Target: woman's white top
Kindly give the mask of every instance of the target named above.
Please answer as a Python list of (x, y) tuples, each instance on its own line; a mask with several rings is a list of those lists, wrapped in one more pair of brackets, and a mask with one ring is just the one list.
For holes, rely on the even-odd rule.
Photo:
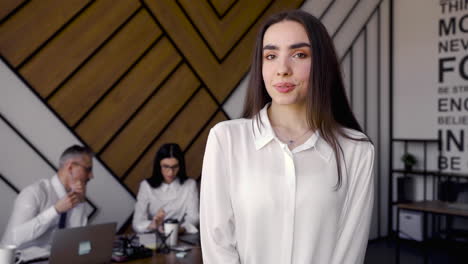
[(162, 208), (166, 214), (165, 219), (173, 218), (183, 222), (180, 225), (185, 228), (188, 233), (194, 233), (198, 232), (197, 226), (199, 222), (199, 200), (196, 182), (192, 179), (187, 179), (184, 184), (180, 184), (179, 179), (175, 179), (171, 184), (162, 183), (158, 188), (152, 188), (146, 180), (142, 181), (139, 188), (133, 219), (133, 229), (138, 233), (149, 232), (148, 228), (154, 215)]
[[(334, 190), (338, 177), (335, 156), (330, 146), (316, 132), (304, 143), (291, 151), (286, 144), (279, 141), (275, 135), (268, 118), (266, 105), (259, 114), (261, 123), (257, 123), (256, 119), (243, 119), (227, 121), (218, 124), (210, 131), (203, 163), (201, 195), (200, 224), (204, 264), (229, 264), (234, 263), (255, 264), (262, 263), (275, 264), (298, 263), (354, 264), (363, 263), (368, 238), (373, 202), (373, 171), (374, 148), (370, 142), (338, 138), (344, 153), (344, 163), (342, 160), (342, 186), (338, 190)], [(350, 129), (344, 130), (353, 137), (366, 138), (362, 133)]]

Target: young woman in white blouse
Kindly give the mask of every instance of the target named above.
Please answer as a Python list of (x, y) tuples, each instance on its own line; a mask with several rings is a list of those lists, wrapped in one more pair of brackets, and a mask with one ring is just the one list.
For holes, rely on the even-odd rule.
[(354, 264), (363, 262), (368, 237), (373, 201), (373, 181), (372, 177), (374, 150), (372, 144), (362, 131), (354, 116), (347, 100), (338, 61), (331, 38), (319, 20), (305, 12), (296, 10), (277, 14), (269, 18), (260, 29), (257, 37), (243, 119), (226, 121), (216, 125), (210, 132), (203, 162), (200, 218), (203, 259), (205, 264), (249, 263), (298, 263)]
[(176, 219), (181, 223), (179, 231), (181, 233), (185, 232), (192, 233), (198, 232), (197, 226), (199, 221), (199, 204), (198, 193), (196, 183), (193, 179), (189, 179), (186, 174), (185, 167), (184, 155), (179, 146), (179, 145), (172, 143), (162, 145), (157, 153), (154, 160), (152, 177), (141, 182), (138, 193), (135, 208), (133, 220), (133, 228), (137, 233), (152, 232), (158, 228), (162, 229), (163, 223), (165, 219)]

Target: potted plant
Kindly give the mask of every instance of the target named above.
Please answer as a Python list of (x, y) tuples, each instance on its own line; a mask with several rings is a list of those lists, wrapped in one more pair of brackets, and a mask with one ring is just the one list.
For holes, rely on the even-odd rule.
[(417, 160), (415, 156), (410, 153), (405, 153), (401, 158), (402, 161), (404, 165), (406, 171), (412, 171), (412, 167), (417, 163)]

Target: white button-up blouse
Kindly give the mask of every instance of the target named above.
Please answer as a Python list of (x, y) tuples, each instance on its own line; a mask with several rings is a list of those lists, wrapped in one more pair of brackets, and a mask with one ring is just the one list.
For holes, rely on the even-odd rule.
[[(281, 263), (354, 264), (363, 262), (367, 243), (373, 203), (373, 179), (372, 175), (374, 152), (372, 144), (368, 141), (358, 141), (340, 137), (339, 139), (344, 155), (342, 162), (342, 186), (338, 189), (334, 189), (338, 178), (335, 157), (331, 147), (315, 132), (306, 142), (292, 150), (276, 137), (269, 121), (266, 105), (259, 114), (260, 122), (255, 119), (243, 119), (227, 121), (218, 124), (210, 131), (203, 163), (200, 213), (203, 259), (205, 264), (219, 264), (242, 263), (246, 264)], [(345, 132), (355, 138), (365, 138), (364, 134), (347, 128)]]
[(141, 233), (147, 232), (152, 219), (160, 209), (164, 210), (166, 214), (165, 219), (172, 218), (182, 221), (181, 226), (185, 228), (188, 233), (198, 233), (197, 227), (199, 220), (199, 202), (197, 186), (195, 181), (189, 178), (181, 185), (178, 178), (169, 184), (163, 183), (157, 188), (152, 188), (146, 180), (141, 182), (137, 197), (137, 202), (135, 206), (133, 221), (133, 228), (136, 232)]

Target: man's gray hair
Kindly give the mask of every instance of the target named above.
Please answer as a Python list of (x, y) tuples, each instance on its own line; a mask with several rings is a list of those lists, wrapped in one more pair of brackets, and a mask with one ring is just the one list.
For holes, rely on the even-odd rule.
[(85, 146), (74, 145), (69, 147), (64, 151), (60, 157), (59, 162), (59, 168), (62, 168), (69, 159), (78, 157), (84, 155), (88, 155), (89, 157), (93, 157), (94, 155), (91, 149)]

